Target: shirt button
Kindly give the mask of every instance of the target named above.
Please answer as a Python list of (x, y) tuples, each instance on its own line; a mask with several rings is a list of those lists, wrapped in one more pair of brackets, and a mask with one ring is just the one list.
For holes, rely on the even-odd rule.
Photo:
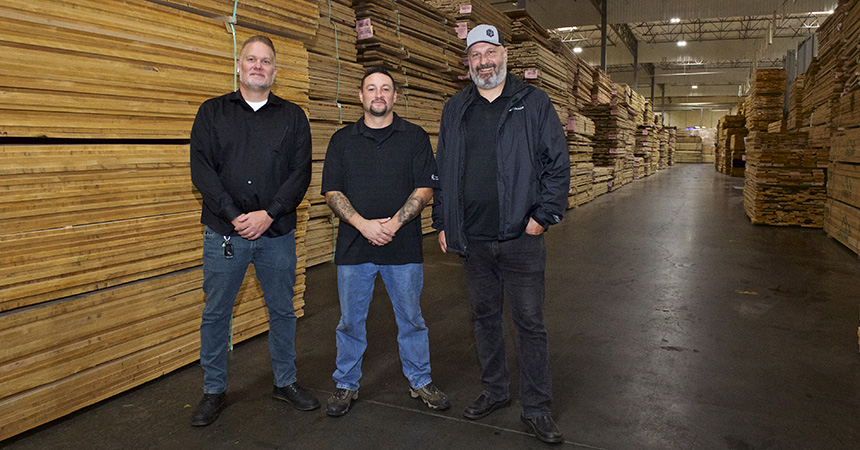
[(249, 185), (253, 183), (252, 182), (251, 180), (248, 180), (248, 183)]

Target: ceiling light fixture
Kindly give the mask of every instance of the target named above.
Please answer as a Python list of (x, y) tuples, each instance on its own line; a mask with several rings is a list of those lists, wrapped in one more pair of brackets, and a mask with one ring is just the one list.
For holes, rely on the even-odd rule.
[(677, 46), (681, 47), (685, 47), (687, 44), (688, 43), (684, 40), (682, 40), (677, 42)]
[(669, 22), (675, 24), (680, 23), (681, 19), (679, 18), (671, 18)]
[(698, 89), (698, 86), (696, 85), (692, 85), (691, 88), (694, 89)]
[(578, 27), (576, 26), (571, 26), (567, 27), (561, 27), (557, 29), (557, 31), (562, 32), (568, 32), (573, 31), (578, 29)]
[(582, 47), (581, 47), (578, 46), (573, 48), (573, 52), (579, 54), (577, 53), (582, 53), (583, 50)]
[(834, 10), (828, 10), (826, 11), (810, 12), (810, 14), (815, 15), (829, 15), (834, 13)]

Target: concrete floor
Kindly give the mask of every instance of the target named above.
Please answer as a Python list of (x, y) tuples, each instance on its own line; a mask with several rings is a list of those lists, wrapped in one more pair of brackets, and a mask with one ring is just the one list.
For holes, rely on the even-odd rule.
[[(548, 257), (546, 314), (554, 384), (554, 416), (567, 441), (560, 448), (603, 449), (857, 449), (860, 445), (860, 357), (857, 340), (860, 258), (817, 229), (752, 226), (742, 208), (743, 179), (718, 175), (710, 164), (675, 166), (568, 212), (566, 219), (547, 234)], [(201, 393), (202, 373), (196, 364), (1, 444), (8, 449), (267, 449), (290, 448), (325, 449), (523, 449), (548, 447), (524, 431), (518, 402), (477, 422), (461, 417), (462, 409), (479, 394), (479, 372), (459, 258), (439, 253), (435, 234), (425, 237), (424, 315), (429, 327), (434, 383), (452, 397), (452, 409), (433, 413), (409, 396), (397, 356), (393, 314), (380, 284), (368, 323), (369, 343), (359, 400), (344, 418), (328, 418), (322, 410), (302, 413), (270, 397), (272, 380), (265, 335), (237, 345), (231, 356), (227, 408), (215, 424), (204, 428), (189, 427), (189, 416)], [(334, 330), (339, 316), (333, 264), (308, 270), (306, 316), (300, 320), (297, 336), (299, 380), (324, 402), (334, 385), (330, 378), (335, 358)], [(517, 364), (509, 341), (511, 365)]]

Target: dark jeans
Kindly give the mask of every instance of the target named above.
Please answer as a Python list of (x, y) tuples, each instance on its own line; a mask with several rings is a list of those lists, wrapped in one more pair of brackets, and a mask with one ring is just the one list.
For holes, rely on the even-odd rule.
[(502, 315), (505, 293), (516, 329), (516, 346), (520, 371), (520, 397), (525, 418), (531, 418), (550, 412), (548, 404), (551, 399), (551, 381), (547, 350), (547, 336), (543, 321), (544, 279), (546, 257), (544, 237), (524, 234), (520, 237), (507, 241), (469, 241), (467, 255), (463, 260), (469, 291), (478, 355), (482, 368), (482, 389), (490, 399), (497, 401), (509, 398), (510, 373), (506, 359)]

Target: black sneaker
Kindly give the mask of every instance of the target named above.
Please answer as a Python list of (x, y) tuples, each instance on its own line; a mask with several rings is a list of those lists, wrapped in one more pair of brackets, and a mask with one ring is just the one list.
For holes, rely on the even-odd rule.
[(290, 404), (295, 408), (302, 411), (308, 411), (316, 409), (321, 405), (317, 398), (312, 395), (296, 383), (283, 387), (274, 386), (273, 394), (274, 398), (285, 401)]
[(430, 408), (436, 410), (447, 410), (450, 406), (448, 396), (444, 393), (436, 388), (433, 384), (429, 384), (419, 389), (410, 388), (410, 394), (412, 398), (420, 398)]
[(191, 418), (191, 426), (205, 426), (211, 424), (216, 420), (226, 404), (226, 396), (224, 392), (219, 394), (204, 394), (194, 411)]
[(354, 391), (343, 388), (337, 388), (328, 400), (326, 414), (333, 417), (339, 417), (344, 415), (349, 411), (352, 401), (357, 400), (358, 398), (358, 390)]

